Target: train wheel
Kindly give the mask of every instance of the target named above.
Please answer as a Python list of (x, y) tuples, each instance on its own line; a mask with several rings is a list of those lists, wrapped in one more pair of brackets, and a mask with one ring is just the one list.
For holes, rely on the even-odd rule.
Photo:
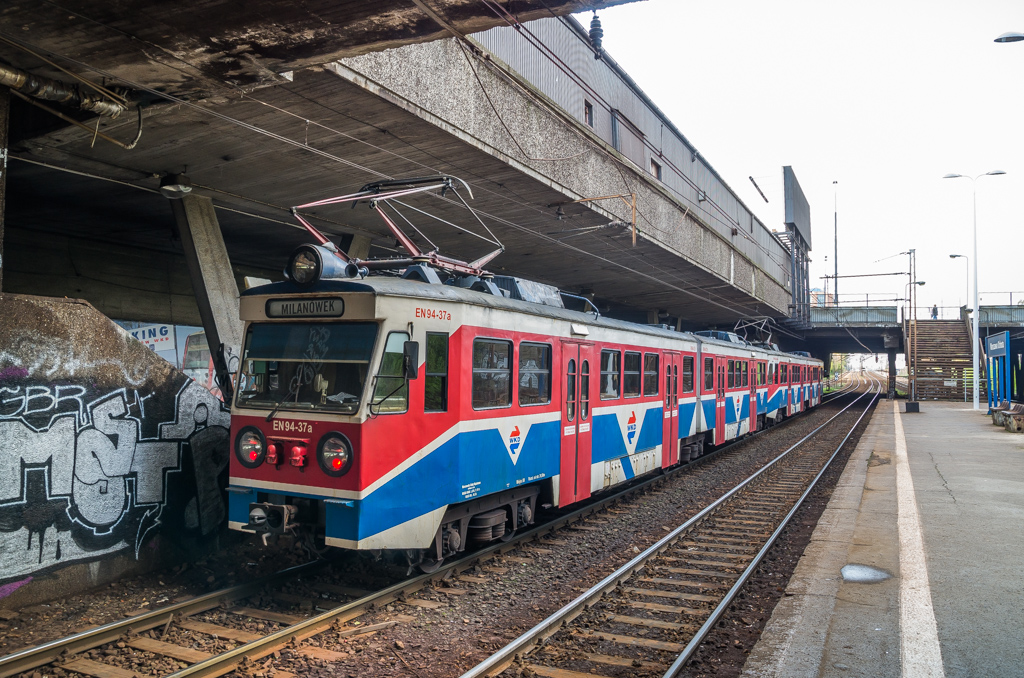
[(438, 559), (432, 559), (424, 558), (418, 565), (419, 569), (424, 573), (429, 574), (435, 572), (440, 568), (444, 561), (444, 558)]

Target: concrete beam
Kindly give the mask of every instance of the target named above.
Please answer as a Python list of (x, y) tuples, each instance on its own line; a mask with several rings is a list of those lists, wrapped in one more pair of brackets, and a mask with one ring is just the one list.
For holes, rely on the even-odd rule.
[(188, 195), (169, 201), (177, 222), (188, 269), (207, 340), (213, 354), (221, 389), (225, 396), (225, 401), (230, 403), (232, 392), (229, 376), (235, 370), (241, 350), (243, 324), (239, 317), (239, 288), (235, 280), (212, 200), (206, 196)]
[[(18, 228), (7, 228), (5, 239), (6, 274), (4, 281), (4, 292), (47, 297), (66, 297), (86, 300), (106, 316), (118, 320), (200, 326), (202, 322), (183, 255), (47, 233), (43, 247), (36, 232)], [(280, 272), (246, 266), (234, 266), (231, 274), (240, 288), (243, 278), (249, 276), (280, 280)]]
[(4, 253), (4, 247), (6, 187), (9, 129), (10, 97), (10, 90), (6, 87), (0, 87), (0, 293), (3, 293)]

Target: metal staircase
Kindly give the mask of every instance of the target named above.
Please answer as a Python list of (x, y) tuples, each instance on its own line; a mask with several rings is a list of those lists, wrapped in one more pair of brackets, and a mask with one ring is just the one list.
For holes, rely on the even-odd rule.
[[(939, 400), (962, 401), (970, 400), (973, 385), (971, 337), (965, 322), (961, 320), (916, 320), (916, 357), (917, 367), (916, 394), (918, 400)], [(904, 335), (909, 354), (911, 342), (909, 322), (904, 322)], [(987, 397), (985, 376), (982, 372), (980, 384), (980, 398), (984, 401)]]

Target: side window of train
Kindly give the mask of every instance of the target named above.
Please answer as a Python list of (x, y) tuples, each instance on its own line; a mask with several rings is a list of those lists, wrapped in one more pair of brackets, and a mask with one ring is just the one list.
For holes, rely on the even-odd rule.
[(426, 337), (426, 348), (424, 392), (424, 412), (445, 412), (448, 408), (448, 355), (449, 335), (445, 333), (435, 333), (427, 332)]
[(646, 396), (656, 396), (659, 392), (658, 388), (659, 384), (659, 355), (654, 353), (645, 353), (644, 359), (643, 394)]
[(472, 405), (474, 409), (482, 409), (511, 406), (511, 370), (512, 342), (492, 339), (475, 339), (473, 347)]
[(749, 363), (745, 360), (741, 363), (742, 387), (749, 387)]
[(519, 357), (519, 392), (518, 399), (520, 405), (534, 405), (551, 403), (551, 346), (547, 344), (524, 343), (520, 344)]
[(727, 366), (727, 387), (732, 389), (735, 385), (735, 364), (733, 360), (729, 360)]
[(714, 365), (713, 358), (709, 357), (704, 357), (704, 392), (710, 392), (714, 390)]
[(641, 393), (641, 354), (637, 352), (626, 352), (625, 355), (623, 385), (623, 389), (625, 397), (638, 397)]
[(390, 332), (385, 343), (384, 352), (377, 375), (371, 410), (375, 413), (402, 413), (408, 410), (408, 382), (403, 376), (404, 343), (409, 340), (409, 335), (404, 332)]
[(589, 415), (590, 385), (590, 371), (589, 360), (585, 359), (581, 361), (580, 370), (580, 415), (581, 421), (587, 419)]
[(618, 399), (620, 392), (620, 369), (621, 353), (618, 351), (606, 350), (602, 350), (601, 355), (601, 399)]
[(691, 356), (683, 356), (683, 386), (682, 391), (685, 393), (691, 393), (694, 389), (694, 358)]
[(780, 383), (786, 384), (789, 383), (788, 374), (788, 364), (781, 364), (781, 374)]

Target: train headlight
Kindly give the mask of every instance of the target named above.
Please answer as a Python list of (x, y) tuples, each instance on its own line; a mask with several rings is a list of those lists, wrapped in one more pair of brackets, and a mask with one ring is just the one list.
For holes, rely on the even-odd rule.
[(264, 462), (267, 448), (263, 434), (257, 429), (253, 427), (246, 427), (241, 430), (235, 442), (235, 452), (237, 460), (245, 467), (252, 469), (257, 467)]
[(300, 246), (293, 254), (286, 269), (290, 279), (297, 284), (301, 286), (311, 285), (319, 279), (322, 268), (322, 258), (319, 251), (311, 246)]
[(317, 457), (318, 463), (323, 472), (332, 477), (341, 477), (350, 470), (353, 460), (353, 452), (351, 444), (345, 436), (336, 432), (326, 434), (321, 440), (317, 449)]

